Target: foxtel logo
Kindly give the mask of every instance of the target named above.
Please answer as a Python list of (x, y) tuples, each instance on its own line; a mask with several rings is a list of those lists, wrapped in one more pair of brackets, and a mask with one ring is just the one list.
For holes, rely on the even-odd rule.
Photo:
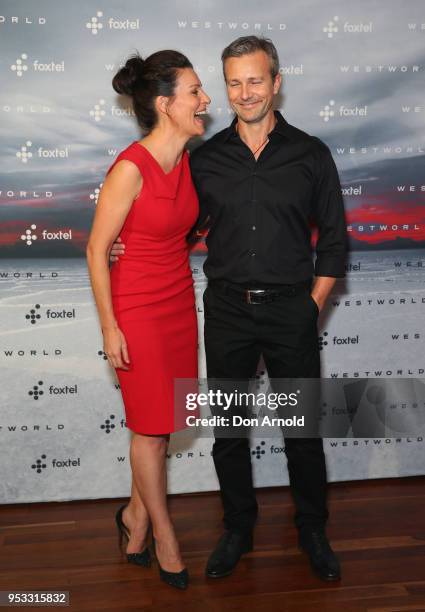
[[(33, 71), (38, 72), (65, 72), (65, 64), (63, 60), (60, 62), (51, 61), (47, 62), (41, 62), (36, 59), (32, 63), (32, 67)], [(27, 54), (23, 52), (15, 61), (14, 63), (10, 65), (10, 70), (15, 73), (17, 77), (22, 77), (28, 70), (31, 63)]]
[(333, 117), (337, 114), (341, 117), (362, 117), (367, 116), (368, 112), (368, 108), (366, 104), (364, 107), (348, 107), (344, 105), (340, 105), (337, 111), (335, 105), (335, 100), (330, 100), (328, 104), (327, 104), (320, 110), (319, 115), (326, 123)]
[[(69, 156), (69, 147), (60, 148), (48, 149), (42, 147), (38, 147), (36, 154), (37, 157), (42, 159), (51, 158), (49, 159), (68, 158)], [(27, 140), (25, 144), (21, 146), (20, 150), (16, 152), (16, 157), (21, 160), (21, 162), (26, 164), (30, 160), (34, 157), (32, 150), (32, 141)]]
[[(141, 26), (140, 18), (134, 19), (117, 19), (110, 17), (107, 21), (107, 25), (110, 30), (139, 30)], [(93, 35), (97, 35), (104, 27), (103, 20), (104, 16), (102, 11), (97, 11), (95, 16), (90, 19), (90, 21), (86, 22), (86, 28), (90, 30)]]
[(348, 187), (342, 187), (341, 190), (343, 196), (347, 196), (362, 195), (362, 184), (357, 187), (352, 186)]
[(335, 336), (333, 337), (332, 341), (334, 345), (344, 345), (355, 344), (359, 344), (359, 335), (357, 334), (356, 336), (350, 337), (351, 336), (343, 337), (339, 337)]
[[(72, 229), (68, 229), (66, 232), (61, 230), (50, 232), (45, 229), (41, 231), (41, 240), (72, 240)], [(38, 234), (36, 232), (37, 228), (36, 224), (32, 224), (20, 237), (26, 244), (27, 246), (31, 246), (38, 238)]]
[(322, 29), (328, 38), (333, 38), (340, 30), (346, 33), (373, 33), (373, 22), (369, 22), (365, 23), (361, 22), (357, 23), (351, 23), (346, 20), (343, 24), (339, 24), (339, 16), (334, 16)]

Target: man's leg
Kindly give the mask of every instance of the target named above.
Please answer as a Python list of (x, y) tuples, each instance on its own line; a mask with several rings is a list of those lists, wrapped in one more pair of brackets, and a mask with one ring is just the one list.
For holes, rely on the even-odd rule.
[[(318, 311), (307, 288), (296, 290), (293, 296), (289, 295), (267, 305), (263, 311), (262, 342), (263, 355), (270, 379), (291, 378), (320, 379), (320, 356), (318, 343), (317, 326)], [(315, 533), (324, 534), (324, 529), (328, 516), (326, 493), (327, 483), (325, 458), (322, 439), (318, 437), (287, 437), (285, 439), (285, 452), (287, 459), (290, 485), (296, 509), (295, 522), (300, 534), (300, 541), (306, 538), (310, 541)], [(321, 577), (331, 581), (340, 575), (333, 558), (328, 553), (326, 564), (321, 563)], [(307, 421), (317, 419), (318, 404), (313, 400), (309, 406), (301, 403), (301, 408)], [(321, 546), (328, 549), (321, 535)]]
[[(235, 438), (225, 437), (216, 437), (213, 447), (213, 458), (219, 482), (224, 510), (224, 522), (226, 533), (208, 562), (207, 575), (213, 577), (228, 575), (233, 569), (242, 553), (249, 549), (258, 510), (252, 478), (251, 458), (248, 437)], [(254, 377), (260, 354), (259, 348), (255, 341), (254, 326), (250, 313), (249, 306), (236, 297), (225, 295), (208, 287), (204, 294), (204, 305), (205, 323), (204, 332), (208, 379), (217, 379), (217, 388), (224, 386), (235, 388), (231, 383), (221, 385), (220, 380), (233, 379), (240, 382)]]

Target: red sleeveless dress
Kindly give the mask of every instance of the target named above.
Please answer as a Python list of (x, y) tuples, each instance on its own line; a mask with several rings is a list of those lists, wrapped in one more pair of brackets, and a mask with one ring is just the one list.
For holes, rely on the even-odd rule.
[(114, 314), (129, 347), (130, 371), (116, 369), (124, 402), (127, 427), (136, 433), (151, 434), (166, 434), (185, 427), (181, 407), (176, 408), (174, 398), (174, 378), (197, 378), (197, 322), (193, 284), (186, 236), (198, 217), (198, 198), (190, 174), (188, 155), (185, 150), (178, 165), (170, 173), (165, 173), (150, 152), (136, 141), (120, 153), (108, 172), (121, 160), (131, 161), (138, 167), (143, 178), (143, 186), (140, 194), (134, 201), (119, 235), (125, 244), (125, 253), (111, 268), (111, 286)]

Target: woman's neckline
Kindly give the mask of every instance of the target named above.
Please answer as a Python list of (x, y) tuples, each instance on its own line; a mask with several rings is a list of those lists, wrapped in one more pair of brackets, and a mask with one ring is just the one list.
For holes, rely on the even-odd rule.
[(148, 155), (153, 159), (153, 160), (163, 174), (165, 176), (169, 176), (181, 165), (185, 152), (184, 150), (179, 161), (169, 172), (165, 172), (164, 170), (158, 161), (155, 157), (149, 150), (149, 149), (138, 141), (134, 141), (133, 145), (134, 144), (136, 144), (149, 154)]

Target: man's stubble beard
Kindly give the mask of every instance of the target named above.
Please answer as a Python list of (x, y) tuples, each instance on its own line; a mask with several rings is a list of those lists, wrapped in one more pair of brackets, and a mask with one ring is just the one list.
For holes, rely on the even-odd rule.
[(252, 124), (261, 122), (268, 114), (272, 108), (273, 106), (273, 100), (266, 108), (261, 111), (258, 115), (251, 118), (244, 118), (243, 115), (238, 112), (237, 108), (236, 108), (232, 106), (232, 108), (239, 120), (247, 124)]

